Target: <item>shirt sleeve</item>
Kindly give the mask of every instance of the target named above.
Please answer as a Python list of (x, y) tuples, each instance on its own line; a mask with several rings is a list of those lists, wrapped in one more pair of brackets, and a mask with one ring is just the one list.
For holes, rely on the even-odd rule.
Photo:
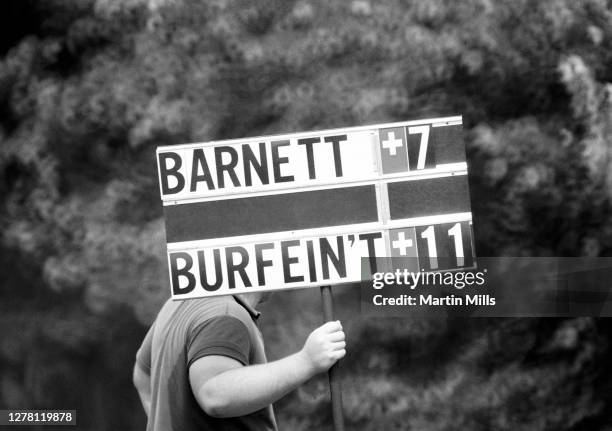
[(144, 371), (148, 375), (150, 375), (151, 365), (151, 359), (152, 343), (155, 323), (150, 328), (145, 337), (141, 345), (136, 354), (136, 363), (142, 371)]
[(191, 333), (187, 353), (188, 367), (197, 360), (205, 356), (214, 355), (220, 355), (232, 358), (247, 366), (249, 362), (249, 355), (251, 348), (251, 343), (249, 333), (244, 323), (235, 317), (225, 315), (214, 317), (198, 325)]

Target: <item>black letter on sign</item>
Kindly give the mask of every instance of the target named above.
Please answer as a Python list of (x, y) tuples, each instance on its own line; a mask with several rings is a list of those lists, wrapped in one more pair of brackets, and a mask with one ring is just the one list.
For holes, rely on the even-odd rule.
[(275, 141), (271, 142), (272, 150), (272, 161), (273, 165), (274, 179), (276, 183), (286, 182), (290, 182), (294, 180), (294, 176), (282, 176), (280, 172), (280, 165), (287, 163), (289, 159), (286, 157), (279, 157), (279, 147), (286, 146), (290, 145), (290, 141), (286, 140), (282, 141)]
[(256, 265), (257, 269), (258, 285), (263, 287), (265, 284), (265, 280), (264, 267), (272, 266), (272, 260), (264, 260), (262, 254), (263, 250), (268, 249), (274, 249), (274, 243), (264, 243), (262, 244), (256, 244), (255, 247)]
[[(238, 187), (240, 184), (237, 176), (235, 172), (235, 168), (237, 164), (238, 160), (238, 155), (235, 149), (231, 147), (227, 146), (215, 147), (215, 160), (217, 171), (217, 181), (219, 190), (220, 189), (225, 187), (223, 171), (227, 171), (234, 186)], [(230, 155), (230, 161), (226, 164), (223, 163), (223, 158), (222, 156), (224, 152)]]
[(204, 251), (200, 250), (197, 252), (201, 286), (207, 291), (215, 291), (219, 289), (223, 281), (222, 275), (220, 253), (219, 249), (214, 249), (213, 251), (215, 272), (215, 283), (211, 284), (207, 281), (207, 276), (204, 255)]
[(297, 141), (298, 145), (305, 145), (307, 157), (308, 164), (309, 178), (314, 180), (316, 177), (314, 159), (313, 148), (313, 144), (320, 142), (320, 138), (304, 138)]
[(348, 137), (345, 135), (336, 135), (338, 136), (325, 137), (324, 140), (333, 144), (333, 150), (335, 166), (336, 176), (340, 178), (343, 174), (342, 167), (341, 154), (339, 145), (340, 141), (345, 141)]
[[(243, 247), (238, 246), (234, 247), (227, 247), (225, 250), (228, 278), (229, 289), (235, 288), (235, 272), (238, 272), (245, 287), (253, 287), (244, 268), (248, 265), (249, 257), (247, 251)], [(238, 264), (234, 263), (233, 258), (234, 253), (240, 254), (241, 260)]]
[(251, 170), (250, 165), (254, 168), (262, 184), (269, 184), (269, 176), (267, 162), (265, 143), (259, 143), (259, 162), (253, 152), (249, 144), (245, 144), (242, 146), (243, 158), (243, 163), (245, 178), (245, 186), (251, 186), (252, 184)]
[[(177, 193), (181, 191), (185, 184), (185, 178), (179, 172), (182, 165), (182, 158), (176, 153), (168, 152), (166, 153), (160, 153), (158, 157), (161, 183), (163, 195)], [(174, 176), (177, 180), (177, 184), (174, 188), (169, 186), (168, 176)], [(174, 165), (171, 169), (167, 167), (167, 160), (170, 159), (174, 161)]]
[(291, 276), (290, 271), (290, 265), (298, 262), (300, 260), (296, 257), (289, 257), (288, 253), (288, 249), (291, 247), (299, 246), (300, 242), (299, 240), (293, 240), (289, 241), (281, 241), (281, 250), (283, 269), (284, 279), (285, 283), (304, 282), (304, 276)]
[(343, 237), (338, 235), (337, 239), (338, 253), (337, 257), (326, 238), (319, 238), (320, 246), (320, 252), (324, 279), (329, 279), (329, 264), (328, 259), (333, 263), (337, 272), (340, 277), (346, 277), (346, 267)]
[(307, 247), (307, 253), (309, 265), (309, 272), (310, 282), (314, 282), (317, 281), (317, 277), (315, 263), (314, 255), (313, 242), (312, 240), (308, 240), (306, 241)]
[[(209, 190), (213, 190), (215, 187), (212, 179), (210, 175), (210, 171), (204, 154), (204, 150), (200, 148), (194, 150), (193, 155), (192, 170), (190, 190), (192, 192), (196, 191), (197, 183), (201, 181), (205, 181)], [(201, 167), (203, 171), (202, 175), (198, 174), (199, 168)]]
[[(171, 270), (172, 290), (174, 295), (178, 295), (190, 293), (195, 287), (196, 283), (195, 276), (190, 271), (193, 265), (193, 260), (190, 254), (185, 252), (177, 252), (170, 255), (170, 264)], [(185, 288), (180, 288), (179, 277), (184, 276), (188, 279), (188, 284)], [(178, 270), (178, 259), (182, 259), (186, 262), (184, 267)]]
[(377, 232), (375, 233), (361, 234), (358, 236), (359, 240), (366, 240), (367, 242), (369, 262), (370, 270), (372, 274), (376, 272), (376, 259), (375, 244), (374, 240), (382, 238), (382, 233)]

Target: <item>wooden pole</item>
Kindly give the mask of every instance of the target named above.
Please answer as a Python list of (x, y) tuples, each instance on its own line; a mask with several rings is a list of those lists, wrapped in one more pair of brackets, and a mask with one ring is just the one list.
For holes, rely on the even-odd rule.
[[(335, 431), (345, 431), (344, 425), (342, 399), (341, 385), (338, 366), (340, 365), (338, 360), (328, 371), (328, 375), (331, 394), (332, 412)], [(322, 286), (321, 289), (323, 312), (325, 322), (334, 321), (333, 302), (333, 296), (330, 286)]]

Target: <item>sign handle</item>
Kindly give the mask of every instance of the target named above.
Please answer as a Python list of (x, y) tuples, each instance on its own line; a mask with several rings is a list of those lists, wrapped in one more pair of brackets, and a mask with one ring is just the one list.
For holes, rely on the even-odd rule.
[[(332, 412), (335, 431), (344, 431), (345, 429), (344, 424), (341, 385), (338, 366), (340, 365), (338, 360), (328, 371), (328, 375), (331, 394)], [(321, 286), (321, 292), (323, 313), (325, 322), (334, 321), (333, 304), (333, 297), (331, 289), (331, 286)]]

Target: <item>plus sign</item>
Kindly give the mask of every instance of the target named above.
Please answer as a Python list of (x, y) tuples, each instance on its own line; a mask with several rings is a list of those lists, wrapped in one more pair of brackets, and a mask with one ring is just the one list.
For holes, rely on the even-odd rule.
[(399, 231), (397, 240), (393, 241), (392, 242), (392, 247), (399, 250), (400, 255), (406, 255), (407, 253), (407, 249), (413, 247), (413, 243), (411, 239), (406, 239), (405, 236), (404, 232), (400, 232)]
[(403, 146), (403, 141), (400, 139), (395, 137), (394, 131), (387, 134), (387, 139), (383, 140), (382, 143), (382, 147), (388, 150), (390, 155), (393, 156), (397, 155), (396, 149)]

